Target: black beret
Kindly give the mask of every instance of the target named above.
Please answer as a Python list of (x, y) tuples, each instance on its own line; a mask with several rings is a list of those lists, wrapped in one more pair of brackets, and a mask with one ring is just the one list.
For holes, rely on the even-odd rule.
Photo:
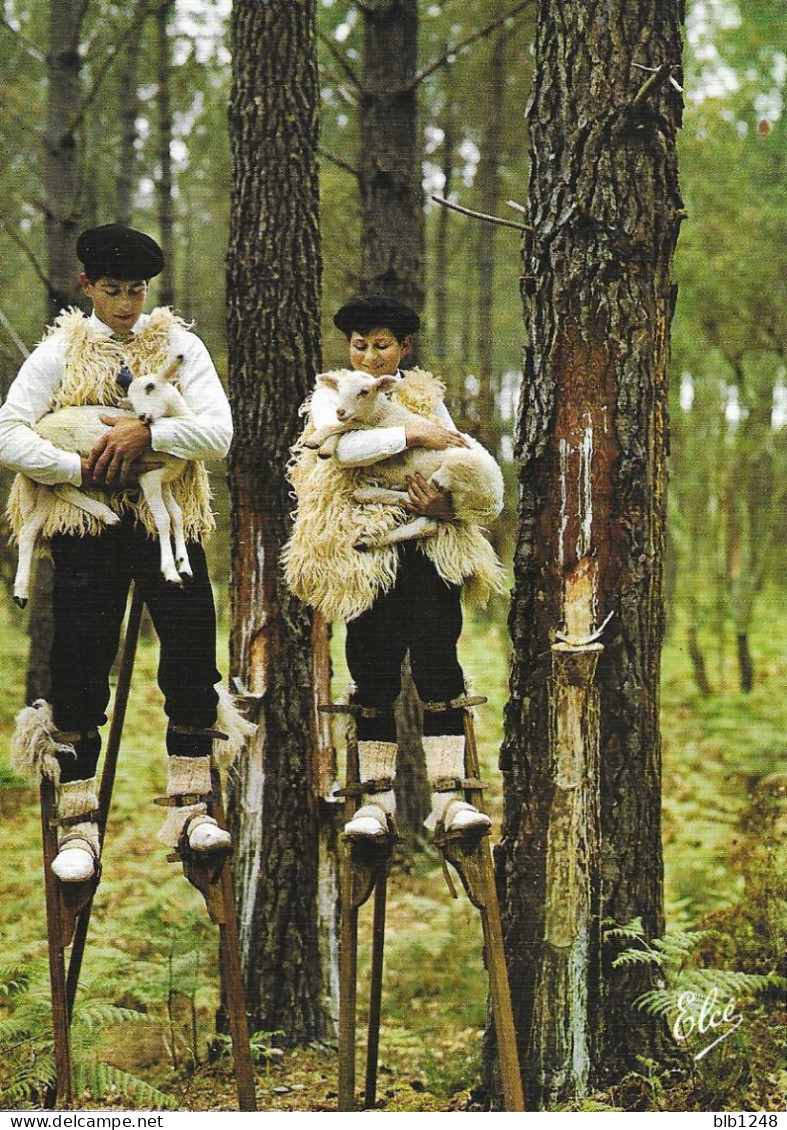
[(76, 254), (84, 266), (86, 274), (93, 280), (102, 277), (124, 280), (149, 279), (159, 274), (164, 268), (164, 254), (154, 239), (144, 233), (120, 224), (112, 223), (86, 230), (79, 237), (76, 244)]
[(357, 296), (341, 307), (334, 317), (334, 325), (348, 337), (354, 332), (365, 333), (374, 328), (388, 328), (399, 340), (416, 332), (420, 325), (420, 319), (416, 312), (408, 306), (389, 296), (377, 294)]

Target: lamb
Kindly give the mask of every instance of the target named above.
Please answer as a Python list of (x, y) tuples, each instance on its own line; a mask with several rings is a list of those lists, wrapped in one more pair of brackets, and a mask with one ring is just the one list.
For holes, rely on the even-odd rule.
[[(43, 416), (36, 425), (36, 432), (62, 449), (86, 456), (110, 428), (99, 419), (101, 415), (135, 417), (149, 424), (160, 418), (189, 415), (190, 409), (170, 380), (184, 358), (177, 356), (156, 374), (137, 377), (129, 385), (126, 402), (117, 407), (91, 405), (62, 408)], [(181, 475), (187, 464), (184, 459), (161, 452), (152, 452), (141, 457), (140, 468), (150, 461), (158, 465), (139, 474), (139, 484), (153, 517), (161, 548), (161, 572), (167, 581), (176, 584), (192, 576), (185, 540), (182, 510), (173, 497), (169, 483)], [(70, 484), (44, 485), (20, 475), (23, 523), (18, 539), (18, 562), (14, 586), (14, 600), (21, 608), (27, 604), (33, 553), (42, 529), (60, 500), (75, 505), (109, 527), (121, 520), (107, 504), (86, 495)], [(174, 555), (170, 538), (174, 538)]]
[[(477, 525), (486, 524), (499, 514), (502, 508), (504, 487), (502, 473), (494, 458), (472, 437), (465, 435), (468, 447), (453, 447), (438, 451), (415, 446), (400, 455), (377, 463), (369, 470), (377, 485), (358, 488), (352, 493), (355, 502), (399, 505), (409, 498), (406, 488), (406, 479), (420, 472), (433, 488), (451, 494), (456, 520)], [(338, 425), (318, 431), (309, 441), (309, 446), (317, 448), (321, 457), (327, 458), (334, 454), (340, 435), (349, 430), (400, 425), (423, 420), (390, 394), (400, 382), (393, 376), (374, 377), (359, 371), (349, 371), (339, 374), (322, 374), (317, 383), (336, 391)], [(426, 516), (419, 516), (387, 533), (372, 543), (359, 543), (355, 548), (366, 549), (434, 535), (440, 527), (440, 521)]]

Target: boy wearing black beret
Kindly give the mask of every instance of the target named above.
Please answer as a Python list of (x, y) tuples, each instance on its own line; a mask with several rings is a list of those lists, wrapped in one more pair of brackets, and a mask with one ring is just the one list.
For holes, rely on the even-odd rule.
[[(94, 876), (98, 858), (95, 775), (110, 693), (109, 674), (115, 656), (130, 583), (135, 581), (149, 611), (161, 643), (159, 678), (167, 715), (168, 795), (175, 799), (165, 826), (165, 841), (174, 845), (183, 834), (195, 851), (229, 846), (229, 835), (207, 816), (204, 798), (209, 792), (213, 728), (217, 718), (216, 622), (213, 596), (201, 541), (214, 527), (204, 460), (224, 457), (233, 434), (229, 404), (206, 347), (171, 310), (162, 307), (143, 314), (149, 281), (164, 269), (163, 251), (149, 235), (121, 225), (108, 224), (81, 233), (75, 248), (84, 267), (79, 280), (93, 307), (89, 317), (75, 309), (64, 311), (22, 367), (0, 412), (0, 461), (22, 475), (45, 484), (70, 483), (98, 496), (120, 516), (119, 525), (97, 529), (75, 508), (63, 513), (50, 541), (54, 567), (54, 637), (51, 654), (51, 704), (41, 704), (34, 719), (52, 750), (42, 769), (57, 778), (58, 814), (65, 822), (53, 870), (63, 882), (81, 882)], [(85, 459), (51, 445), (33, 430), (38, 419), (54, 409), (76, 405), (118, 405), (132, 377), (154, 371), (179, 354), (184, 359), (174, 380), (191, 411), (187, 417), (163, 419), (149, 425), (130, 417), (107, 417), (108, 432)], [(135, 461), (146, 450), (167, 452), (190, 462), (174, 488), (184, 514), (193, 580), (178, 587), (163, 580), (152, 518), (134, 483)]]
[[(364, 507), (352, 504), (353, 487), (381, 461), (395, 459), (414, 446), (439, 450), (467, 445), (444, 404), (444, 384), (420, 369), (402, 370), (420, 320), (410, 307), (386, 295), (366, 295), (354, 298), (338, 311), (333, 320), (347, 340), (351, 368), (377, 377), (389, 375), (399, 379), (392, 395), (418, 415), (412, 424), (343, 432), (331, 460), (320, 459), (308, 442), (313, 433), (338, 425), (336, 392), (319, 382), (308, 403), (308, 421), (290, 471), (299, 504), (293, 534), (284, 554), (287, 580), (295, 594), (321, 610), (326, 618), (347, 620), (346, 657), (353, 684), (353, 703), (372, 709), (374, 715), (358, 717), (360, 778), (368, 786), (364, 802), (344, 829), (347, 836), (373, 838), (389, 833), (395, 808), (393, 787), (397, 750), (393, 707), (401, 687), (400, 668), (408, 651), (415, 684), (422, 701), (448, 702), (465, 694), (464, 676), (456, 654), (462, 624), (461, 593), (465, 579), (493, 589), (500, 586), (499, 562), (479, 530), (465, 523), (459, 531), (451, 497), (432, 488), (419, 473), (409, 479), (406, 511), (442, 520), (441, 535), (359, 553), (352, 547), (364, 538)], [(424, 717), (424, 746), (433, 795), (427, 828), (456, 832), (488, 827), (490, 818), (466, 802), (452, 782), (465, 776), (463, 710), (450, 709)]]

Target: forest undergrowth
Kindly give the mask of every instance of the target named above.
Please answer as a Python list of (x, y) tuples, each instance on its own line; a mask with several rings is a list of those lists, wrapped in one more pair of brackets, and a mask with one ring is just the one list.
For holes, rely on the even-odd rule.
[[(591, 1096), (581, 1109), (696, 1110), (782, 1110), (787, 1092), (784, 985), (787, 930), (784, 883), (787, 866), (784, 754), (787, 729), (787, 647), (768, 627), (775, 619), (775, 596), (770, 611), (766, 600), (753, 641), (758, 676), (751, 694), (737, 692), (732, 658), (712, 697), (701, 698), (694, 686), (681, 623), (675, 622), (664, 649), (662, 693), (667, 938), (655, 946), (637, 936), (637, 923), (623, 924), (633, 957), (659, 965), (662, 998), (643, 1003), (664, 1016), (663, 1054), (640, 1065), (612, 1089)], [(85, 1108), (235, 1110), (236, 1100), (228, 1040), (214, 1030), (218, 1003), (217, 936), (200, 900), (155, 838), (162, 812), (151, 802), (164, 791), (164, 718), (155, 682), (156, 646), (144, 639), (139, 653), (105, 850), (103, 879), (95, 903), (73, 1026), (76, 1087)], [(427, 847), (412, 859), (397, 861), (390, 881), (378, 1095), (380, 1109), (407, 1111), (473, 1110), (487, 1004), (478, 915), (464, 898), (451, 899), (434, 852)], [(7, 766), (7, 739), (0, 754), (0, 811), (5, 825), (0, 872), (0, 1108), (28, 1109), (40, 1106), (42, 1087), (53, 1070), (37, 794)], [(336, 1110), (336, 1048), (333, 1042), (295, 1050), (278, 1047), (276, 1032), (252, 1035), (260, 1109)], [(503, 619), (470, 619), (462, 644), (462, 660), (478, 691), (491, 699), (476, 715), (479, 750), (498, 836), (502, 800), (496, 768), (507, 682), (507, 646)], [(696, 1062), (697, 1042), (673, 1038), (675, 1001), (688, 984), (699, 991), (735, 992), (741, 1023), (734, 1033)], [(0, 682), (0, 726), (7, 737), (21, 703), (26, 644), (16, 612), (0, 608), (3, 678)], [(361, 916), (360, 985), (365, 985), (371, 927), (366, 907)], [(340, 633), (336, 633), (336, 691), (344, 686)], [(360, 990), (359, 1032), (363, 1035), (364, 992)]]

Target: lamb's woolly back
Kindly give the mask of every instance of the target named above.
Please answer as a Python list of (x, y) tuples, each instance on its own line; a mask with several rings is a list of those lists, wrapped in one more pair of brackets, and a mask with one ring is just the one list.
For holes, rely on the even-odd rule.
[[(435, 488), (451, 493), (456, 518), (483, 526), (493, 521), (502, 510), (504, 498), (504, 483), (502, 473), (495, 459), (472, 437), (465, 435), (466, 447), (454, 447), (438, 450), (415, 447), (375, 465), (372, 473), (377, 484), (405, 489), (407, 477), (420, 472)], [(324, 456), (333, 449), (340, 434), (350, 430), (401, 425), (424, 417), (412, 410), (394, 394), (401, 382), (397, 377), (385, 375), (378, 378), (360, 371), (349, 371), (325, 374), (318, 378), (318, 384), (335, 392), (338, 426), (320, 447), (320, 454)]]
[[(310, 421), (294, 449), (289, 474), (298, 502), (293, 531), (282, 556), (288, 586), (301, 600), (321, 610), (327, 619), (353, 619), (370, 607), (379, 592), (388, 590), (395, 583), (398, 567), (396, 547), (378, 543), (410, 517), (404, 508), (380, 503), (360, 504), (353, 499), (355, 490), (371, 485), (387, 485), (383, 477), (393, 471), (401, 478), (402, 455), (365, 468), (343, 468), (333, 459), (318, 458), (319, 437)], [(450, 583), (463, 584), (467, 599), (483, 604), (492, 592), (505, 592), (505, 574), (498, 557), (476, 524), (454, 522), (440, 523), (438, 533), (419, 543), (419, 547), (435, 564), (441, 576)], [(403, 409), (437, 423), (436, 407), (444, 397), (445, 385), (423, 370), (409, 370), (395, 388), (390, 399), (381, 397), (387, 406), (401, 402)], [(360, 540), (378, 547), (361, 554), (354, 547)], [(347, 370), (323, 375), (340, 380), (355, 374)]]

